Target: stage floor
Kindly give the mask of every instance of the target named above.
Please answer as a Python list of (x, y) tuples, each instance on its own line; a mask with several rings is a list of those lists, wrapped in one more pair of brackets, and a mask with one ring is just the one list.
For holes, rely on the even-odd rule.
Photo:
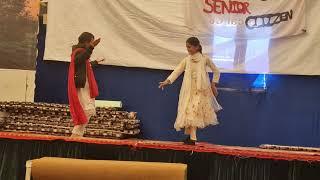
[(68, 142), (76, 142), (94, 144), (103, 144), (123, 146), (129, 146), (133, 148), (161, 149), (165, 150), (188, 151), (194, 152), (213, 153), (224, 155), (236, 156), (243, 158), (254, 158), (263, 159), (282, 160), (292, 161), (296, 160), (298, 161), (315, 162), (320, 162), (320, 153), (316, 152), (291, 151), (277, 150), (273, 150), (250, 147), (228, 146), (210, 144), (208, 143), (198, 142), (195, 146), (185, 145), (181, 142), (156, 141), (135, 139), (130, 139), (120, 140), (110, 139), (88, 138), (85, 137), (81, 138), (75, 138), (60, 136), (44, 135), (23, 133), (5, 132), (0, 132), (0, 138), (4, 139), (27, 140), (32, 140), (51, 141), (60, 140)]

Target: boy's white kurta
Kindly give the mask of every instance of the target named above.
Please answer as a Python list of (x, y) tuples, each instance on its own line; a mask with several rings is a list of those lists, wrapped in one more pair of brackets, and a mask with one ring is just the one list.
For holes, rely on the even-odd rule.
[[(80, 103), (89, 122), (90, 118), (96, 114), (95, 103), (95, 98), (91, 98), (90, 94), (90, 90), (88, 78), (86, 78), (85, 88), (77, 88), (77, 92)], [(73, 128), (72, 133), (81, 136), (83, 136), (85, 132), (85, 129), (88, 123), (87, 124), (77, 125)]]
[(218, 124), (216, 112), (222, 109), (218, 103), (212, 91), (209, 76), (207, 72), (207, 65), (212, 70), (214, 74), (212, 82), (219, 83), (220, 73), (217, 67), (213, 63), (210, 58), (200, 53), (193, 54), (195, 55), (190, 55), (183, 59), (167, 79), (172, 83), (184, 72), (185, 72), (183, 81), (182, 86), (180, 91), (178, 109), (176, 121), (174, 127), (178, 132), (181, 128), (192, 127), (203, 128), (209, 125), (214, 125)]

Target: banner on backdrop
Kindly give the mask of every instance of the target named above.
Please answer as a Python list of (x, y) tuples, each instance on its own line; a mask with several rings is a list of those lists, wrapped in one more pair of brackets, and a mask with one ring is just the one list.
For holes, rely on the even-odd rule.
[(39, 0), (9, 0), (5, 1), (0, 1), (0, 53), (1, 57), (0, 64), (0, 68), (5, 69), (16, 69), (31, 70), (35, 69), (37, 49), (38, 16), (40, 4)]
[[(186, 39), (191, 36), (196, 36), (200, 39), (204, 54), (208, 55), (219, 68), (223, 72), (250, 73), (265, 73), (315, 75), (320, 75), (319, 47), (320, 37), (320, 23), (317, 19), (320, 11), (320, 1), (309, 0), (175, 0), (93, 0), (48, 0), (48, 19), (44, 60), (70, 61), (71, 46), (76, 44), (79, 34), (85, 31), (91, 32), (97, 37), (101, 37), (101, 43), (96, 47), (92, 56), (92, 60), (102, 57), (106, 59), (105, 64), (110, 65), (132, 67), (139, 67), (155, 69), (173, 69), (187, 54), (185, 43)], [(308, 26), (307, 33), (304, 33), (306, 29), (306, 23)]]
[(186, 11), (186, 24), (193, 30), (195, 34), (213, 34), (219, 36), (230, 38), (248, 39), (263, 38), (277, 38), (296, 35), (306, 32), (305, 0), (187, 0)]

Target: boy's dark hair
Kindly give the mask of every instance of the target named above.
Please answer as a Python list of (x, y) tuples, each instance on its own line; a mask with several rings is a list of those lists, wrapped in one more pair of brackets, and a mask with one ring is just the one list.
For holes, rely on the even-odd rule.
[(83, 32), (78, 38), (78, 44), (86, 43), (87, 42), (91, 42), (92, 39), (94, 39), (94, 35), (91, 33), (87, 32)]
[(202, 55), (202, 47), (198, 38), (196, 37), (191, 37), (187, 39), (186, 42), (187, 43), (193, 46), (199, 46), (198, 52), (199, 51)]

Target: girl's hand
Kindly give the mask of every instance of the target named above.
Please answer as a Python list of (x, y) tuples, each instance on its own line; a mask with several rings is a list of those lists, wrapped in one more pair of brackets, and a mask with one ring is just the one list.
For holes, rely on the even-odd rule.
[(171, 84), (169, 80), (168, 79), (162, 82), (159, 82), (159, 88), (161, 88), (163, 90), (165, 86), (169, 85), (170, 84)]
[(218, 91), (215, 85), (215, 83), (211, 83), (211, 88), (214, 95), (216, 98), (218, 95)]

